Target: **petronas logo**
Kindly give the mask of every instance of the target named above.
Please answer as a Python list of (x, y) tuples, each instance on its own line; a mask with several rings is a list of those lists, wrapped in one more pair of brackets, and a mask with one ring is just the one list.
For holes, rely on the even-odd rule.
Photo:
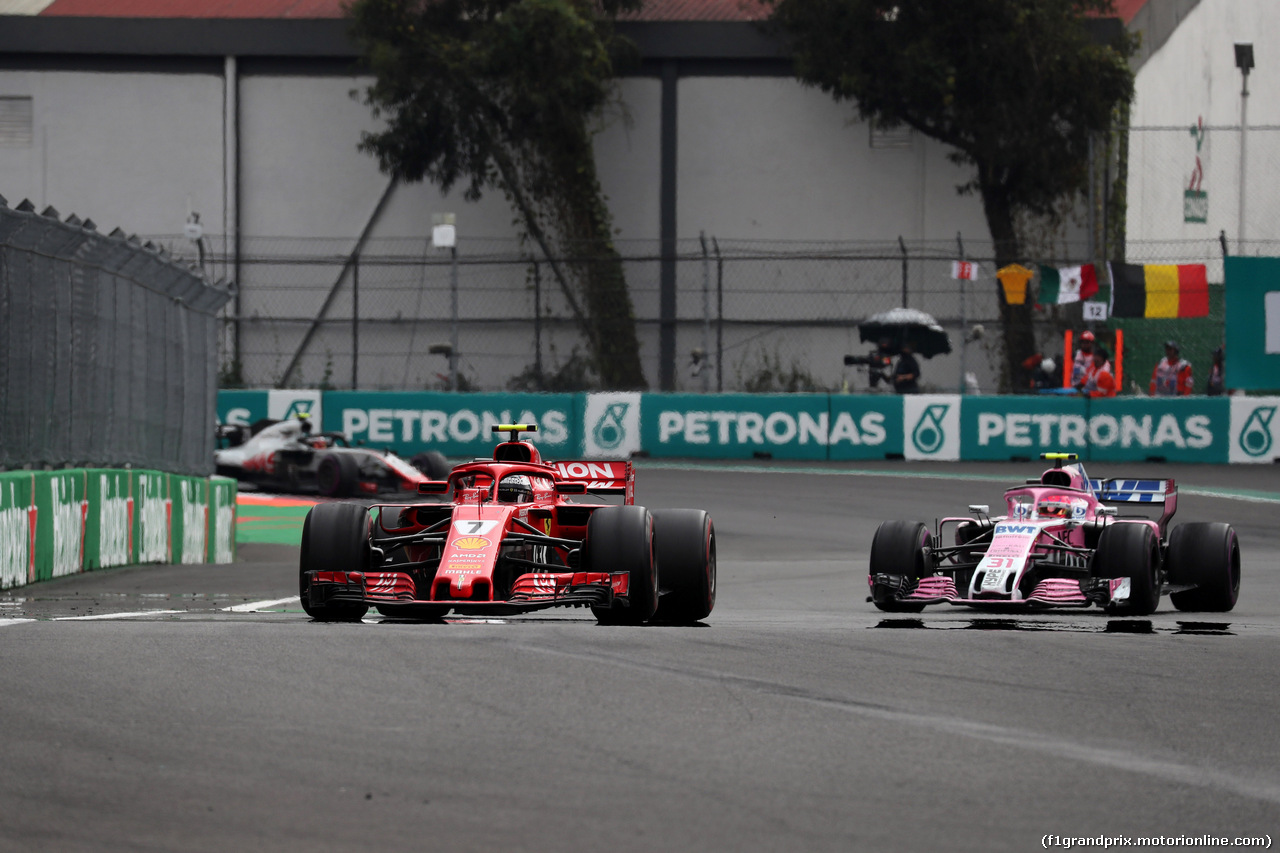
[(1276, 411), (1276, 407), (1258, 407), (1253, 410), (1243, 427), (1239, 439), (1240, 448), (1251, 457), (1260, 457), (1268, 453), (1272, 447), (1272, 439), (1270, 425)]
[(626, 432), (623, 420), (630, 407), (630, 403), (612, 403), (607, 406), (604, 412), (593, 427), (592, 434), (595, 443), (601, 450), (611, 450), (621, 445), (626, 436)]
[(937, 452), (943, 445), (945, 438), (943, 421), (950, 408), (950, 404), (936, 404), (927, 406), (918, 421), (912, 435), (912, 441), (916, 449), (923, 454), (931, 454)]

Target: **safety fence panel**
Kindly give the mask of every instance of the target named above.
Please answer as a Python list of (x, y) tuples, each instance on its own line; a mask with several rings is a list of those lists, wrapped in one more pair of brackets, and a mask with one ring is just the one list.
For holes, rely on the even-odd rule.
[(98, 569), (149, 562), (228, 563), (234, 560), (235, 481), (224, 478), (197, 478), (128, 469), (66, 469), (59, 471), (23, 471), (0, 473), (0, 588), (9, 588)]
[(118, 231), (106, 236), (74, 215), (62, 222), (52, 207), (38, 215), (28, 201), (11, 210), (0, 197), (0, 469), (129, 466), (198, 475), (210, 473), (216, 377), (217, 327), (214, 315), (230, 297), (229, 287), (211, 285), (198, 271), (170, 257), (164, 250)]

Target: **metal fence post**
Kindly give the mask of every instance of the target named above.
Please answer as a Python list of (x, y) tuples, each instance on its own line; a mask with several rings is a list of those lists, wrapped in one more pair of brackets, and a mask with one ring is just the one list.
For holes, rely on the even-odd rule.
[[(961, 338), (960, 355), (959, 393), (963, 395), (966, 391), (966, 357), (968, 341), (966, 304), (965, 299), (965, 280), (962, 276), (959, 280), (959, 296), (960, 318), (961, 322), (960, 331)], [(957, 242), (959, 253), (959, 258), (962, 263), (966, 260), (964, 246), (961, 233), (957, 232)]]
[(456, 245), (450, 247), (451, 257), (451, 277), (450, 281), (451, 297), (451, 347), (449, 357), (450, 383), (450, 391), (458, 391), (458, 373), (457, 366), (459, 341), (458, 328), (459, 321), (458, 296), (458, 273), (457, 250)]
[(535, 349), (535, 374), (540, 387), (543, 380), (543, 372), (541, 342), (541, 287), (540, 262), (534, 258), (534, 285), (535, 307), (534, 327)]
[(720, 252), (717, 239), (713, 235), (712, 244), (717, 260), (717, 345), (716, 360), (717, 392), (723, 392), (723, 325), (724, 321), (723, 302), (723, 258)]
[(352, 351), (351, 386), (353, 390), (358, 390), (359, 320), (359, 256), (358, 251), (352, 253), (351, 262), (353, 275), (352, 284)]
[(703, 282), (703, 312), (704, 316), (702, 346), (702, 359), (699, 365), (698, 369), (702, 376), (702, 389), (705, 394), (710, 391), (710, 374), (706, 361), (709, 357), (710, 347), (710, 258), (704, 230), (700, 232), (700, 241), (702, 250)]
[(900, 234), (898, 240), (902, 255), (902, 308), (908, 307), (908, 252), (903, 238)]

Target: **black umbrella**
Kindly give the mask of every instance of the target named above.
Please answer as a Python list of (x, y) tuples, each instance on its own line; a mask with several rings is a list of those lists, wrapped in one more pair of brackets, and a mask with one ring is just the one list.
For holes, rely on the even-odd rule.
[(930, 314), (914, 309), (904, 308), (895, 308), (870, 317), (858, 325), (861, 341), (880, 345), (882, 341), (888, 341), (880, 350), (891, 355), (900, 354), (902, 347), (909, 343), (916, 353), (926, 358), (951, 352), (951, 345), (947, 333)]

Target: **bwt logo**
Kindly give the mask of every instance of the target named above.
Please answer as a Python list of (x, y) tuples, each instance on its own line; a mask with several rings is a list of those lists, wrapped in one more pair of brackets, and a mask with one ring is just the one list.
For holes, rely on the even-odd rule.
[(998, 524), (995, 530), (995, 534), (1006, 534), (1021, 535), (1035, 533), (1037, 529), (1036, 525), (1024, 524)]

